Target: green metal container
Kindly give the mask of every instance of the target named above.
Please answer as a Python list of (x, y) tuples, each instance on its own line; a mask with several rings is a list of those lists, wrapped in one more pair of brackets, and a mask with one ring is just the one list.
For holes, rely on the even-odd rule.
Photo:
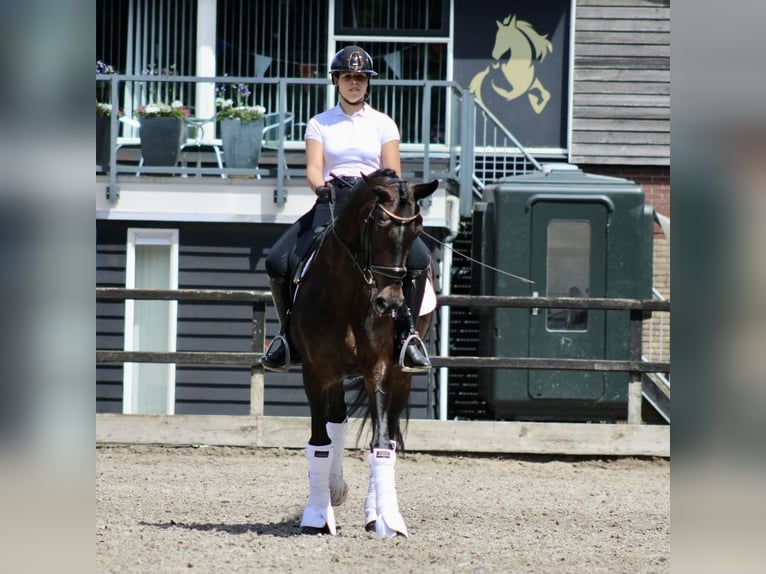
[[(476, 205), (473, 215), (473, 258), (502, 270), (534, 280), (532, 285), (475, 263), (472, 271), (473, 293), (503, 296), (561, 296), (647, 299), (651, 297), (653, 208), (645, 205), (643, 189), (628, 180), (585, 173), (575, 167), (566, 165), (534, 174), (509, 178), (485, 189), (485, 203)], [(629, 356), (629, 311), (505, 308), (497, 308), (480, 312), (480, 351), (484, 356), (627, 360)], [(557, 370), (480, 369), (479, 393), (497, 418), (523, 420), (615, 420), (627, 418), (627, 373)]]

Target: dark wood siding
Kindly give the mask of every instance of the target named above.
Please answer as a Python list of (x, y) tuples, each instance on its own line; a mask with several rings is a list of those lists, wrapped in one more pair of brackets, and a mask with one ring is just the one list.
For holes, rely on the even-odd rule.
[(669, 0), (578, 0), (576, 8), (573, 118), (570, 162), (578, 164), (619, 164), (670, 165), (670, 13)]
[[(103, 225), (99, 222), (97, 229), (96, 260), (97, 272), (97, 285), (105, 287), (125, 287), (126, 242), (126, 233), (117, 227), (110, 225)], [(120, 350), (124, 348), (124, 306), (123, 302), (97, 301), (96, 308), (96, 340), (98, 349)], [(96, 412), (117, 413), (122, 412), (123, 369), (121, 365), (96, 365)]]
[[(127, 229), (132, 227), (179, 228), (179, 288), (269, 290), (264, 267), (266, 254), (285, 227), (271, 224), (163, 223), (98, 221), (97, 252), (97, 286), (125, 286)], [(178, 303), (177, 351), (252, 351), (252, 307), (246, 304)], [(250, 410), (250, 368), (184, 366), (176, 368), (176, 394), (175, 413), (180, 414), (220, 414), (247, 415)], [(300, 372), (265, 374), (264, 415), (309, 416)], [(97, 348), (102, 349), (123, 349), (124, 303), (100, 301), (97, 305)], [(122, 366), (99, 365), (97, 369), (96, 412), (122, 412)], [(425, 376), (414, 377), (411, 398), (411, 416), (421, 418), (432, 416), (429, 383)], [(278, 332), (278, 322), (273, 306), (267, 307), (267, 337)]]

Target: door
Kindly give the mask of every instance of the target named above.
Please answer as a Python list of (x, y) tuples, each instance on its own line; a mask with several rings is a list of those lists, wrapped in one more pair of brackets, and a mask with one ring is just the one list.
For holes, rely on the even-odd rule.
[[(178, 289), (178, 256), (179, 234), (177, 229), (128, 229), (128, 239), (126, 263), (126, 289)], [(125, 351), (138, 351), (176, 352), (177, 313), (177, 302), (157, 300), (129, 300), (125, 301)], [(136, 363), (126, 362), (124, 367), (123, 414), (174, 414), (175, 404), (175, 363)]]
[[(539, 296), (604, 297), (606, 293), (606, 274), (608, 206), (594, 198), (592, 202), (540, 201), (532, 204), (532, 224), (531, 257), (532, 279), (536, 282), (533, 289)], [(530, 313), (529, 348), (531, 357), (586, 359), (604, 358), (605, 346), (605, 311), (566, 309), (532, 309)], [(548, 370), (530, 370), (528, 388), (530, 397), (534, 399), (567, 399), (593, 401), (603, 397), (605, 386), (604, 373), (589, 371)]]

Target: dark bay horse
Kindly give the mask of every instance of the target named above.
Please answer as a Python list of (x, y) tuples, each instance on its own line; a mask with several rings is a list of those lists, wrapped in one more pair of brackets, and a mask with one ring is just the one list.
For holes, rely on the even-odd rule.
[[(403, 285), (407, 256), (412, 243), (423, 228), (418, 201), (435, 192), (438, 182), (411, 184), (401, 180), (393, 170), (379, 170), (361, 179), (352, 190), (346, 205), (326, 234), (307, 271), (299, 282), (290, 327), (291, 340), (303, 361), (303, 382), (311, 413), (311, 435), (307, 448), (309, 475), (309, 498), (301, 520), (302, 532), (310, 534), (335, 534), (336, 528), (333, 508), (345, 500), (348, 489), (341, 472), (347, 421), (343, 381), (351, 377), (363, 377), (373, 435), (369, 453), (370, 477), (365, 505), (365, 528), (376, 531), (377, 537), (409, 536), (398, 506), (394, 473), (397, 443), (401, 444), (400, 417), (408, 402), (412, 374), (402, 371), (395, 353), (395, 313), (404, 303)], [(416, 327), (423, 338), (429, 329), (432, 317), (431, 312), (419, 317)]]

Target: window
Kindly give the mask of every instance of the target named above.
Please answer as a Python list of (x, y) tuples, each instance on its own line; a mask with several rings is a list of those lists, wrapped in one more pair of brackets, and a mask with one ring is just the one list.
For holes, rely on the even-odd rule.
[[(162, 229), (128, 229), (126, 274), (126, 288), (147, 289), (178, 289), (178, 253), (179, 235), (178, 230)], [(176, 337), (177, 301), (127, 300), (125, 312), (125, 351), (175, 352), (176, 348)], [(123, 414), (173, 414), (175, 398), (175, 365), (155, 363), (125, 363), (123, 393)]]
[[(589, 221), (559, 220), (551, 220), (547, 230), (547, 265), (546, 274), (547, 296), (556, 297), (590, 297), (591, 227)], [(548, 309), (545, 327), (549, 330), (586, 331), (588, 327), (588, 311), (584, 309)]]
[(415, 2), (411, 0), (336, 0), (336, 33), (352, 35), (386, 35), (449, 36), (449, 7), (446, 0), (422, 0)]
[(373, 58), (375, 69), (378, 74), (370, 81), (370, 103), (375, 107), (389, 114), (399, 124), (402, 144), (421, 143), (428, 140), (434, 143), (444, 143), (445, 139), (448, 93), (444, 88), (434, 90), (431, 94), (428, 125), (432, 127), (430, 134), (423, 133), (424, 97), (424, 88), (422, 84), (407, 86), (382, 86), (379, 80), (443, 80), (447, 74), (447, 55), (446, 44), (438, 42), (427, 43), (409, 42), (355, 41), (343, 40), (336, 45), (338, 49), (354, 44), (361, 45)]

